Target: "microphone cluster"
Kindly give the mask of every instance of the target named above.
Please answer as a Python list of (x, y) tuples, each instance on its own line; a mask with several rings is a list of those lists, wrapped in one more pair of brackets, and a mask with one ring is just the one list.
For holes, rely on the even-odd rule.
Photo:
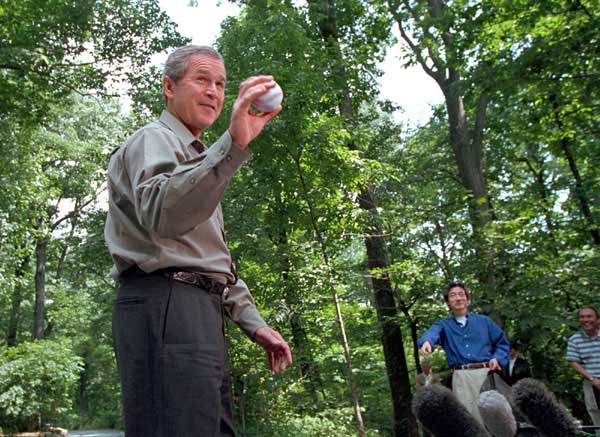
[[(429, 385), (417, 389), (412, 405), (413, 413), (428, 431), (435, 437), (507, 437), (536, 436), (559, 437), (576, 437), (580, 429), (573, 418), (541, 381), (530, 378), (524, 378), (515, 384), (508, 399), (496, 390), (485, 391), (479, 395), (479, 410), (484, 423), (482, 424), (473, 417), (448, 388), (441, 385)], [(514, 416), (526, 419), (526, 423), (518, 422)]]

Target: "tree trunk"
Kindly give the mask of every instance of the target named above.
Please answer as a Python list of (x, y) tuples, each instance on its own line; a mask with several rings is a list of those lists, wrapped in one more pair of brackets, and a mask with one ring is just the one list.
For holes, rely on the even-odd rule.
[(571, 171), (575, 180), (575, 196), (579, 201), (580, 209), (586, 222), (587, 222), (592, 239), (596, 245), (600, 245), (600, 231), (594, 221), (594, 219), (591, 211), (589, 199), (586, 191), (584, 187), (583, 181), (569, 143), (566, 138), (562, 138), (560, 144), (561, 148), (567, 159)]
[[(295, 360), (299, 365), (301, 375), (306, 381), (305, 386), (313, 400), (315, 407), (318, 403), (317, 390), (322, 387), (322, 381), (318, 367), (315, 362), (311, 345), (306, 332), (306, 324), (299, 309), (299, 300), (295, 289), (290, 279), (290, 272), (292, 269), (292, 263), (286, 230), (283, 226), (279, 228), (279, 234), (276, 243), (282, 261), (281, 272), (286, 294), (286, 303), (291, 310), (290, 319), (290, 325), (292, 333), (292, 340), (294, 347)], [(282, 204), (280, 195), (276, 192), (276, 206), (279, 214), (284, 214), (285, 209)]]
[[(600, 231), (598, 226), (595, 222), (591, 211), (590, 204), (583, 180), (567, 137), (563, 136), (560, 140), (560, 148), (567, 160), (575, 182), (575, 187), (574, 192), (575, 196), (579, 202), (579, 206), (584, 219), (587, 223), (592, 239), (596, 245), (600, 245)], [(552, 93), (550, 97), (555, 120), (560, 131), (564, 132), (564, 124), (561, 118), (556, 94)]]
[[(450, 32), (446, 26), (452, 18), (448, 13), (446, 2), (442, 0), (429, 0), (428, 7), (429, 17), (420, 16), (406, 1), (388, 0), (389, 9), (397, 24), (402, 37), (425, 72), (436, 81), (444, 95), (448, 118), (449, 138), (457, 165), (461, 183), (471, 198), (468, 204), (476, 256), (483, 263), (478, 275), (480, 282), (491, 293), (497, 288), (496, 281), (497, 274), (494, 261), (495, 255), (486, 238), (484, 232), (485, 226), (496, 218), (487, 192), (485, 176), (483, 169), (483, 132), (488, 101), (486, 93), (480, 93), (472, 125), (470, 127), (465, 105), (462, 80), (459, 70), (460, 66), (452, 65), (451, 57), (455, 50), (454, 43), (455, 35)], [(403, 22), (407, 18), (399, 11), (402, 3), (412, 20), (423, 27), (423, 34), (430, 39), (431, 43), (413, 41), (412, 37), (406, 29)], [(430, 27), (435, 25), (440, 37), (434, 36)], [(490, 312), (493, 306), (489, 305), (483, 312)]]
[(359, 397), (352, 364), (349, 343), (347, 339), (343, 317), (339, 300), (335, 287), (335, 281), (333, 277), (332, 268), (327, 249), (327, 245), (323, 238), (317, 222), (317, 218), (311, 201), (309, 197), (309, 191), (305, 180), (300, 161), (300, 156), (296, 160), (296, 165), (306, 201), (308, 206), (311, 224), (314, 232), (318, 240), (324, 264), (327, 269), (327, 278), (329, 286), (333, 299), (335, 305), (337, 322), (339, 327), (346, 365), (348, 374), (348, 378), (357, 428), (357, 433), (359, 437), (365, 437), (364, 423), (360, 409)]
[[(487, 194), (485, 179), (483, 171), (483, 155), (482, 144), (469, 141), (468, 122), (465, 110), (463, 97), (454, 95), (453, 91), (445, 88), (444, 93), (448, 115), (450, 142), (452, 146), (462, 184), (473, 197), (470, 203), (472, 218), (472, 226), (474, 230), (479, 230), (494, 218), (492, 209)], [(485, 115), (485, 102), (482, 102), (478, 111), (478, 117), (483, 119)]]
[(44, 338), (45, 296), (45, 267), (48, 238), (40, 238), (36, 240), (36, 263), (35, 286), (35, 298), (34, 321), (33, 332), (33, 339), (40, 339)]
[(441, 254), (440, 262), (440, 266), (444, 273), (447, 280), (451, 280), (453, 276), (453, 270), (451, 266), (448, 251), (449, 251), (447, 243), (444, 234), (442, 225), (438, 219), (434, 219), (435, 232), (438, 237)]
[[(410, 409), (412, 394), (405, 354), (403, 336), (398, 320), (398, 314), (389, 275), (385, 273), (378, 277), (371, 276), (371, 279), (378, 319), (381, 331), (381, 340), (383, 347), (387, 374), (391, 392), (394, 415), (394, 433), (395, 437), (404, 436), (418, 436), (418, 429), (416, 420)], [(361, 208), (369, 212), (371, 216), (369, 227), (366, 231), (365, 240), (368, 267), (369, 271), (377, 269), (385, 272), (390, 264), (383, 234), (376, 217), (377, 213), (370, 186), (359, 197), (359, 203)]]
[[(77, 198), (75, 202), (75, 206), (73, 212), (74, 213), (71, 218), (71, 224), (69, 234), (67, 238), (66, 238), (59, 255), (55, 275), (55, 279), (58, 280), (61, 278), (65, 260), (69, 249), (69, 241), (71, 241), (74, 235), (78, 225), (79, 219), (79, 213), (74, 212), (79, 212), (80, 208), (81, 199)], [(57, 226), (55, 225), (53, 229)]]
[[(346, 360), (348, 371), (348, 377), (353, 403), (354, 412), (357, 423), (357, 433), (359, 437), (366, 437), (360, 406), (356, 381), (354, 375), (350, 352), (350, 349), (346, 334), (344, 321), (338, 296), (334, 289), (335, 284), (330, 283), (331, 288), (336, 311), (337, 320), (340, 331), (344, 354)], [(331, 272), (329, 271), (330, 278), (331, 280)]]
[(407, 306), (401, 303), (399, 306), (400, 310), (404, 315), (409, 324), (409, 328), (411, 337), (412, 351), (415, 358), (415, 364), (417, 373), (421, 373), (422, 370), (419, 358), (420, 357), (419, 348), (417, 343), (418, 337), (419, 339), (416, 320), (415, 320), (410, 316), (409, 309)]
[[(467, 115), (465, 111), (463, 98), (454, 94), (452, 87), (458, 85), (458, 81), (442, 88), (445, 97), (449, 126), (449, 136), (462, 184), (471, 197), (468, 204), (470, 219), (477, 258), (482, 262), (483, 266), (479, 271), (479, 279), (489, 293), (496, 289), (496, 275), (493, 252), (489, 246), (484, 231), (487, 224), (495, 219), (493, 209), (487, 193), (486, 184), (483, 167), (483, 154), (482, 139), (483, 123), (487, 101), (485, 96), (481, 96), (476, 117), (479, 122), (474, 135), (472, 139), (469, 138), (469, 131)], [(491, 312), (490, 307), (484, 312)], [(457, 81), (461, 79), (458, 77), (453, 78)]]
[(247, 382), (247, 376), (245, 373), (242, 377), (242, 387), (239, 404), (240, 404), (241, 428), (241, 432), (242, 436), (246, 436), (246, 415), (245, 406), (246, 402)]
[(551, 244), (551, 249), (555, 257), (559, 257), (558, 244), (555, 235), (556, 227), (551, 214), (551, 210), (552, 206), (549, 201), (550, 191), (546, 185), (543, 160), (539, 159), (535, 150), (531, 145), (525, 145), (526, 155), (522, 159), (531, 173), (534, 179), (534, 189), (540, 200), (541, 207), (547, 229), (548, 238)]
[[(292, 333), (292, 341), (294, 345), (294, 350), (295, 360), (299, 365), (301, 376), (307, 380), (305, 386), (315, 403), (315, 406), (318, 399), (317, 391), (323, 386), (319, 368), (315, 362), (310, 343), (306, 331), (304, 319), (297, 309), (298, 301), (294, 291), (290, 285), (286, 285), (286, 303), (292, 308), (292, 312), (290, 316), (290, 325)], [(289, 276), (286, 272), (284, 278)]]
[[(385, 274), (378, 278), (372, 278), (372, 284), (374, 299), (381, 331), (381, 340), (383, 347), (394, 412), (394, 436), (418, 436), (417, 422), (411, 411), (412, 394), (403, 344), (402, 332), (398, 323), (395, 301), (389, 277)], [(351, 94), (346, 79), (343, 56), (340, 49), (337, 31), (336, 9), (334, 0), (308, 0), (316, 16), (321, 35), (326, 44), (334, 50), (337, 70), (336, 78), (340, 83), (341, 92), (339, 110), (349, 124), (355, 125), (356, 121)], [(390, 265), (382, 229), (378, 222), (372, 187), (367, 185), (358, 196), (360, 208), (368, 211), (371, 221), (365, 231), (365, 243), (369, 269), (387, 269)], [(355, 145), (351, 143), (348, 147), (355, 150)]]
[(86, 351), (82, 357), (83, 359), (84, 365), (82, 370), (80, 374), (79, 383), (79, 414), (80, 418), (86, 419), (88, 415), (89, 409), (88, 393), (89, 365), (89, 355)]
[(9, 320), (7, 330), (6, 338), (6, 342), (8, 347), (15, 346), (17, 342), (17, 338), (20, 318), (20, 306), (22, 302), (23, 298), (23, 288), (18, 280), (15, 284), (11, 301), (11, 312), (9, 316)]
[(14, 346), (17, 344), (17, 340), (20, 318), (20, 307), (23, 300), (23, 296), (24, 288), (22, 284), (22, 281), (26, 273), (26, 270), (30, 261), (30, 256), (28, 255), (20, 262), (18, 267), (15, 271), (15, 277), (13, 295), (11, 301), (11, 312), (9, 316), (9, 319), (6, 338), (7, 346)]

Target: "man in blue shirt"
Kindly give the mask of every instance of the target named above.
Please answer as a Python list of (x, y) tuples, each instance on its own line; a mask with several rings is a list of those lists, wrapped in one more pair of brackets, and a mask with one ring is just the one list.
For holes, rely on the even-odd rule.
[(463, 282), (454, 281), (445, 288), (444, 299), (453, 315), (445, 319), (437, 321), (429, 328), (417, 342), (423, 355), (427, 358), (437, 343), (444, 349), (449, 367), (453, 370), (452, 385), (454, 394), (477, 419), (483, 424), (478, 408), (479, 391), (489, 371), (494, 370), (501, 371), (503, 366), (507, 365), (509, 357), (509, 344), (502, 330), (488, 317), (467, 312), (470, 301), (469, 290)]

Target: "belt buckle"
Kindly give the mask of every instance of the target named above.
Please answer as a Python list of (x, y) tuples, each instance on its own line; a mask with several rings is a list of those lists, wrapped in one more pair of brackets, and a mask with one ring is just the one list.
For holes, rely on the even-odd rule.
[(222, 297), (223, 299), (227, 299), (230, 293), (230, 287), (226, 285), (223, 289), (222, 293)]

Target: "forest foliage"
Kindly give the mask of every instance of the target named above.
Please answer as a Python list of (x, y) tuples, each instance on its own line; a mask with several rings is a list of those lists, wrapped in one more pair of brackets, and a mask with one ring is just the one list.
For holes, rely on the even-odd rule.
[[(237, 0), (241, 15), (224, 20), (216, 45), (226, 60), (228, 79), (225, 109), (219, 121), (203, 137), (208, 144), (225, 130), (239, 83), (253, 74), (273, 74), (285, 92), (284, 109), (251, 145), (253, 156), (231, 182), (223, 203), (228, 241), (241, 276), (247, 282), (263, 315), (292, 344), (296, 363), (284, 375), (269, 374), (263, 353), (234, 326), (228, 326), (234, 407), (238, 430), (243, 436), (419, 435), (409, 406), (419, 362), (415, 340), (435, 320), (448, 314), (440, 295), (445, 283), (459, 277), (472, 289), (472, 310), (493, 316), (531, 364), (535, 378), (543, 379), (578, 419), (588, 422), (578, 378), (565, 362), (566, 339), (578, 328), (576, 310), (583, 305), (600, 306), (600, 121), (600, 15), (592, 0), (459, 0), (308, 0)], [(0, 430), (33, 429), (50, 423), (67, 427), (121, 427), (118, 381), (112, 347), (111, 315), (116, 286), (109, 273), (111, 264), (103, 239), (106, 165), (110, 154), (130, 133), (163, 110), (159, 68), (151, 63), (152, 56), (188, 42), (154, 0), (3, 0), (0, 4), (0, 240)], [(400, 107), (378, 98), (378, 64), (393, 45), (401, 46), (405, 65), (419, 65), (441, 90), (445, 100), (422, 126), (408, 127), (395, 116)], [(435, 371), (447, 371), (442, 351), (431, 357)], [(202, 14), (202, 2), (191, 2), (190, 14)]]

